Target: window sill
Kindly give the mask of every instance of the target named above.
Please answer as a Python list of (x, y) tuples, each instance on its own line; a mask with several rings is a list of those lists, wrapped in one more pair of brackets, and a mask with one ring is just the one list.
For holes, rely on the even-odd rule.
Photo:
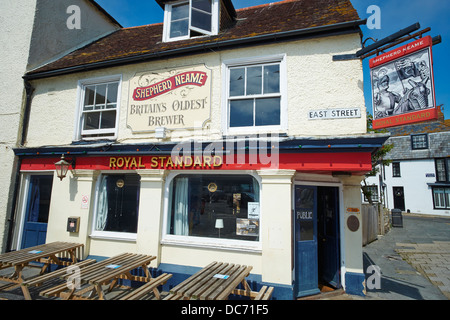
[(93, 239), (106, 240), (122, 241), (129, 242), (136, 242), (137, 238), (137, 234), (135, 233), (129, 233), (109, 232), (93, 232), (89, 237)]
[[(216, 239), (190, 237), (188, 238), (196, 238), (194, 239), (188, 239), (180, 237), (176, 237), (172, 238), (166, 238), (161, 240), (161, 245), (167, 245), (185, 247), (201, 248), (206, 249), (222, 250), (243, 252), (258, 253), (262, 253), (261, 243), (259, 242), (252, 244), (248, 244), (243, 241), (233, 240), (217, 239), (220, 241), (215, 241)], [(226, 240), (226, 243), (222, 243)]]

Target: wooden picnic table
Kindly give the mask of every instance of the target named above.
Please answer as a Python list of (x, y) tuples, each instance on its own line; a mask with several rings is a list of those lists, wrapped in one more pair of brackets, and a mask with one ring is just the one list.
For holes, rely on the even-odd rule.
[[(119, 279), (126, 279), (143, 282), (149, 282), (153, 280), (147, 266), (157, 257), (148, 255), (128, 253), (124, 253), (92, 264), (79, 270), (78, 281), (73, 276), (65, 274), (61, 276), (64, 279), (71, 277), (82, 285), (77, 288), (74, 282), (70, 289), (67, 284), (63, 284), (40, 293), (40, 295), (48, 297), (53, 296), (59, 297), (66, 300), (73, 299), (94, 299), (105, 300), (104, 286), (109, 284), (109, 292), (113, 289)], [(144, 271), (145, 276), (132, 276), (131, 271), (141, 266)], [(158, 298), (161, 298), (156, 286), (153, 291)]]
[[(0, 281), (11, 282), (20, 285), (24, 280), (22, 270), (32, 262), (36, 262), (43, 263), (40, 274), (43, 274), (50, 264), (64, 265), (66, 266), (77, 262), (77, 255), (80, 256), (80, 251), (84, 245), (78, 243), (56, 242), (40, 245), (20, 250), (6, 253), (0, 255), (0, 270), (13, 267), (15, 272), (10, 276), (0, 276)], [(67, 257), (71, 261), (64, 261), (59, 258)]]
[[(225, 300), (232, 294), (237, 294), (252, 297), (256, 297), (257, 293), (253, 292), (250, 288), (245, 278), (251, 273), (252, 266), (238, 265), (220, 262), (214, 262), (212, 263), (170, 290), (170, 294), (164, 300), (174, 300), (181, 299), (186, 300), (190, 299), (199, 300)], [(237, 289), (240, 283), (243, 285), (243, 289)]]

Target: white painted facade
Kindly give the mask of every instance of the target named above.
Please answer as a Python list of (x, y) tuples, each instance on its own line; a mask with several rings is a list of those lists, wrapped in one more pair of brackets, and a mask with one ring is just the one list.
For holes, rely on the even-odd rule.
[[(152, 134), (133, 134), (126, 124), (129, 99), (129, 80), (139, 72), (199, 65), (203, 64), (212, 71), (211, 108), (211, 122), (202, 130), (179, 131), (169, 132), (165, 141), (175, 141), (197, 138), (212, 140), (219, 139), (226, 133), (223, 96), (225, 68), (222, 64), (226, 61), (239, 61), (282, 56), (286, 77), (284, 81), (286, 121), (285, 128), (272, 133), (286, 133), (290, 136), (336, 136), (365, 134), (366, 113), (362, 85), (362, 63), (358, 60), (339, 62), (332, 62), (333, 54), (345, 54), (357, 50), (360, 40), (358, 34), (284, 43), (283, 45), (269, 45), (252, 48), (224, 51), (219, 54), (212, 53), (175, 59), (170, 59), (170, 68), (165, 60), (105, 69), (39, 80), (32, 82), (36, 89), (30, 116), (30, 123), (26, 147), (35, 147), (45, 145), (67, 145), (81, 138), (77, 135), (78, 130), (75, 126), (79, 123), (80, 88), (77, 82), (87, 79), (93, 80), (117, 75), (122, 78), (119, 109), (120, 115), (116, 140), (121, 143), (139, 143), (160, 141)], [(312, 121), (308, 119), (308, 112), (316, 110), (345, 108), (356, 107), (361, 109), (361, 118)], [(48, 114), (56, 115), (52, 121), (52, 127), (48, 128)], [(246, 130), (236, 131), (232, 134), (250, 134)], [(48, 130), (56, 134), (42, 136), (42, 132)], [(201, 133), (203, 137), (193, 135)], [(61, 106), (66, 107), (62, 113)]]
[[(117, 30), (119, 26), (113, 22), (95, 7), (89, 0), (5, 0), (0, 2), (0, 40), (4, 47), (1, 54), (0, 77), (1, 81), (8, 84), (1, 87), (0, 92), (2, 99), (0, 103), (0, 166), (2, 174), (0, 178), (0, 248), (4, 247), (7, 236), (5, 232), (9, 227), (11, 211), (14, 206), (14, 186), (16, 179), (17, 160), (14, 156), (13, 148), (21, 147), (26, 92), (22, 76), (28, 71), (56, 59), (93, 40)], [(82, 22), (81, 29), (68, 29), (66, 21), (71, 15), (66, 13), (69, 5), (77, 5), (80, 9)]]

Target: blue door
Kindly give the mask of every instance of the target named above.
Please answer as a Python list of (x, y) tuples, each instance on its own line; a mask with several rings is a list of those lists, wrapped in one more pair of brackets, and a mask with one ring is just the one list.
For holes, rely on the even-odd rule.
[(305, 296), (319, 293), (318, 282), (318, 265), (317, 242), (317, 187), (309, 186), (295, 186), (295, 195), (294, 199), (295, 203), (294, 217), (295, 225), (295, 289), (297, 297)]
[(47, 230), (47, 226), (50, 204), (53, 179), (53, 175), (32, 175), (30, 178), (26, 207), (22, 239), (21, 248), (27, 248), (45, 243)]

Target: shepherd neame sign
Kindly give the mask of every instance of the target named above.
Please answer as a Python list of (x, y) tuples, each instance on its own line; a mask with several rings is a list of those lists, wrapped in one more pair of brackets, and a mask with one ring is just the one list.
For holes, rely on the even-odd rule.
[(164, 127), (168, 129), (178, 129), (197, 128), (202, 127), (205, 122), (210, 119), (210, 113), (211, 71), (203, 65), (184, 68), (173, 70), (164, 70), (138, 73), (130, 81), (130, 95), (127, 119), (127, 125), (131, 128), (133, 132), (142, 132), (153, 131), (159, 127)]

